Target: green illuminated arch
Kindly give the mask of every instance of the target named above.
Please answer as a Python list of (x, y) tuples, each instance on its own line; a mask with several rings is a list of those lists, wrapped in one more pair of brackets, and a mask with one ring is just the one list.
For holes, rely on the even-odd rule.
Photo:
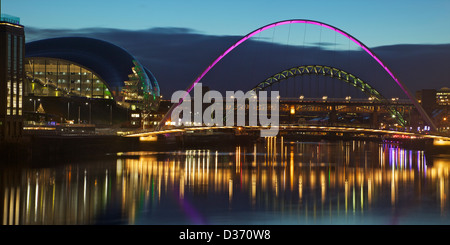
[(355, 87), (364, 93), (370, 98), (373, 98), (373, 101), (379, 102), (385, 104), (391, 114), (391, 115), (395, 116), (395, 120), (402, 126), (406, 126), (406, 122), (401, 113), (396, 110), (394, 106), (392, 106), (388, 99), (383, 96), (374, 88), (369, 84), (358, 77), (352, 74), (337, 68), (332, 67), (328, 66), (318, 65), (304, 65), (290, 68), (282, 71), (271, 76), (255, 86), (251, 91), (259, 91), (264, 90), (273, 85), (293, 77), (307, 75), (320, 75), (333, 78), (336, 78), (350, 85)]

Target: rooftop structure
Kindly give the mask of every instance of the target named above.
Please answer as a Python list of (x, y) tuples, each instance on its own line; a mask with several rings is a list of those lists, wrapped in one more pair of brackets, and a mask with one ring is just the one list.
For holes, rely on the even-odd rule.
[(20, 18), (18, 17), (6, 14), (1, 14), (0, 17), (0, 22), (4, 22), (12, 24), (20, 25)]

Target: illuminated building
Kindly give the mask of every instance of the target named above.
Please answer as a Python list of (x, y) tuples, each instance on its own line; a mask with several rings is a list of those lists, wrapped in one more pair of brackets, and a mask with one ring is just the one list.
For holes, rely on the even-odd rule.
[(446, 87), (442, 88), (436, 92), (436, 101), (440, 108), (440, 112), (436, 118), (439, 126), (439, 131), (444, 132), (449, 132), (450, 130), (450, 100), (449, 102), (450, 96), (450, 88)]
[(444, 87), (442, 88), (436, 92), (436, 100), (439, 105), (443, 105), (445, 106), (450, 105), (450, 88), (446, 87)]
[(449, 98), (450, 100), (450, 88), (444, 87), (438, 90), (432, 89), (424, 89), (416, 92), (416, 96), (418, 100), (422, 105), (425, 110), (433, 117), (436, 122), (438, 126), (438, 130), (442, 132), (448, 132), (450, 129), (449, 119), (450, 117), (449, 109), (450, 103)]
[(60, 59), (48, 58), (26, 58), (25, 70), (28, 81), (26, 84), (26, 94), (33, 94), (36, 96), (62, 96), (69, 95), (91, 98), (95, 98), (114, 99), (107, 83), (93, 71), (73, 62)]
[(128, 110), (128, 117), (134, 126), (141, 126), (141, 120), (145, 115), (157, 110), (159, 106), (160, 92), (158, 82), (151, 72), (139, 63), (137, 59), (120, 47), (104, 41), (90, 38), (73, 37), (40, 40), (26, 44), (25, 70), (26, 76), (25, 86), (25, 96), (44, 98), (49, 97), (85, 98), (89, 104), (91, 100), (113, 100), (118, 106)]
[(422, 106), (427, 106), (433, 109), (437, 106), (443, 106), (450, 105), (450, 88), (446, 87), (442, 88), (438, 90), (432, 89), (423, 89), (419, 91), (416, 92), (416, 98), (418, 99), (419, 103), (422, 103)]
[(20, 23), (20, 19), (19, 18), (7, 15), (1, 15), (0, 22), (0, 99), (0, 141), (4, 140), (9, 141), (20, 138), (22, 134), (22, 126), (23, 122), (22, 115), (23, 113), (22, 108), (24, 64), (23, 62), (24, 58), (25, 42), (24, 27)]

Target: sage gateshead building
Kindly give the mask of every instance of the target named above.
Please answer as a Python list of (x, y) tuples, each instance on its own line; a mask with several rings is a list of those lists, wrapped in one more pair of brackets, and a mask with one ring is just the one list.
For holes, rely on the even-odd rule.
[[(34, 104), (31, 108), (35, 112), (42, 102), (51, 98), (66, 98), (67, 110), (61, 108), (58, 112), (52, 111), (52, 113), (79, 123), (82, 109), (78, 106), (71, 109), (68, 100), (73, 99), (87, 101), (86, 105), (94, 105), (96, 101), (114, 102), (114, 106), (126, 109), (128, 121), (134, 126), (140, 126), (147, 114), (158, 110), (160, 98), (160, 89), (157, 81), (153, 74), (134, 57), (125, 50), (111, 43), (96, 39), (80, 37), (65, 37), (48, 39), (31, 42), (26, 44), (25, 65), (25, 74), (24, 93), (28, 100)], [(42, 108), (47, 112), (56, 106), (47, 104)], [(89, 111), (89, 123), (91, 123), (92, 116), (93, 112)], [(96, 117), (100, 113), (94, 113)], [(106, 117), (111, 116), (105, 113)]]

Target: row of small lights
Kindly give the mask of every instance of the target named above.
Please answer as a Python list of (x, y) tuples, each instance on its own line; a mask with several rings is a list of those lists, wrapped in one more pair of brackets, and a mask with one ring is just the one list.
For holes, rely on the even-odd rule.
[[(347, 96), (346, 95), (345, 100), (349, 100), (347, 101), (351, 100), (352, 97), (351, 96)], [(393, 98), (390, 100), (394, 101), (398, 101), (400, 99), (398, 98)], [(298, 98), (301, 100), (302, 100), (306, 97), (302, 95)], [(322, 98), (323, 100), (327, 100), (328, 98), (328, 96), (323, 96)], [(371, 101), (375, 99), (374, 97), (370, 97), (367, 99)]]
[[(346, 95), (345, 100), (351, 100), (352, 97), (351, 96), (347, 96)], [(301, 100), (305, 99), (305, 97), (306, 96), (302, 95), (300, 96), (299, 97), (300, 101)], [(392, 102), (393, 100), (394, 102), (399, 100), (399, 98), (391, 98)], [(327, 97), (326, 95), (322, 97), (323, 100), (327, 100), (328, 99), (328, 95)], [(368, 100), (372, 101), (373, 100), (377, 98), (373, 97), (369, 97)], [(236, 98), (234, 96), (230, 96), (231, 100), (232, 99)], [(257, 99), (257, 95), (254, 95), (253, 98)], [(280, 99), (280, 96), (277, 96), (277, 99)]]

